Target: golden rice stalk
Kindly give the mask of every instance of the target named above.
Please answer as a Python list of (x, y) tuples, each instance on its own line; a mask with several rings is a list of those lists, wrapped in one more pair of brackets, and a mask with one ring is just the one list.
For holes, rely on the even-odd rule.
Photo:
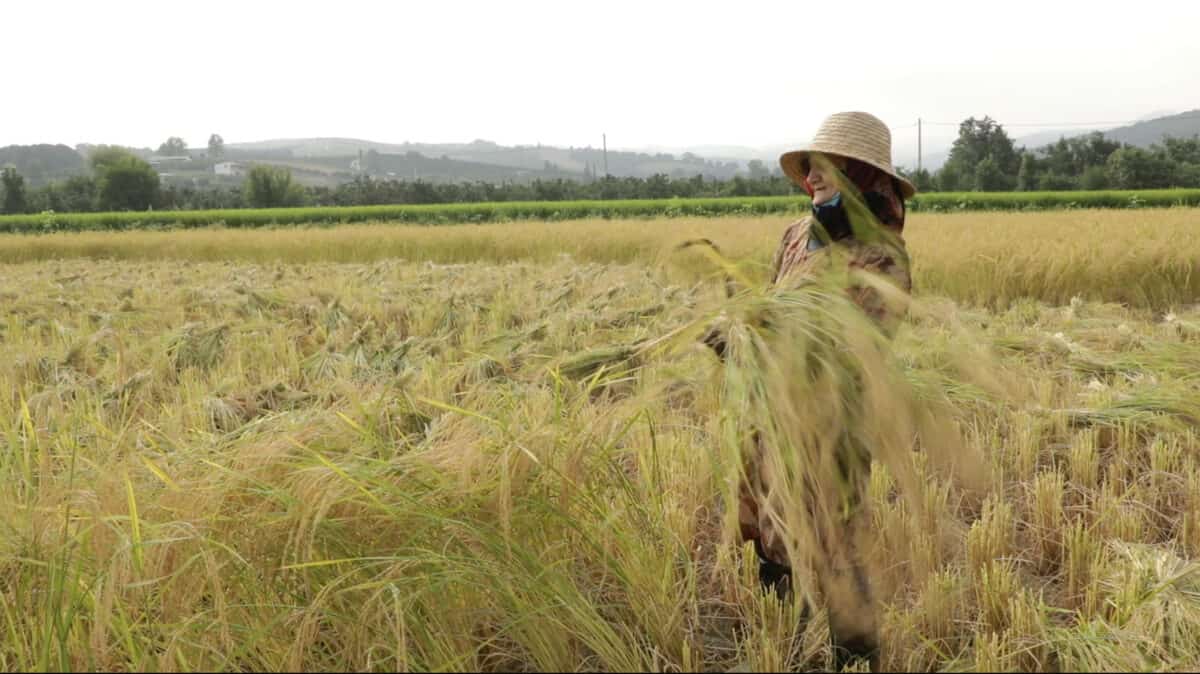
[(197, 323), (189, 323), (182, 328), (168, 345), (168, 352), (177, 371), (192, 367), (204, 370), (214, 367), (224, 357), (225, 347), (229, 332), (229, 324), (223, 324), (208, 329)]
[(1065, 481), (1063, 475), (1057, 471), (1049, 471), (1038, 475), (1033, 482), (1029, 518), (1029, 529), (1034, 538), (1034, 546), (1033, 555), (1040, 573), (1049, 574), (1058, 567), (1062, 559), (1062, 538), (1065, 517), (1064, 504)]
[(610, 372), (627, 370), (637, 365), (639, 352), (637, 347), (626, 345), (596, 348), (575, 354), (564, 359), (558, 366), (559, 372), (568, 379), (581, 380), (590, 377), (601, 371)]
[(1015, 521), (1010, 504), (998, 497), (992, 497), (985, 503), (982, 517), (972, 524), (967, 536), (967, 556), (968, 566), (973, 574), (984, 574), (995, 562), (1008, 560), (1013, 556), (1014, 548)]
[(1153, 654), (1163, 661), (1184, 664), (1195, 664), (1181, 659), (1193, 657), (1197, 637), (1200, 633), (1200, 563), (1178, 557), (1169, 550), (1157, 546), (1117, 543), (1112, 546), (1114, 558), (1110, 573), (1101, 581), (1111, 597), (1111, 621), (1145, 637), (1147, 642), (1153, 645)]

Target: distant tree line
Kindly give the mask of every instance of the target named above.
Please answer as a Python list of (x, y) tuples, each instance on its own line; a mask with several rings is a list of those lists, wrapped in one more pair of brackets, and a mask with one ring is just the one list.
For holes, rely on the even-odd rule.
[(920, 171), (904, 172), (921, 191), (1050, 191), (1200, 187), (1200, 135), (1189, 138), (1166, 138), (1146, 149), (1109, 140), (1101, 131), (1064, 139), (1036, 149), (1016, 148), (1002, 126), (988, 116), (981, 119), (970, 118), (962, 122), (946, 163), (937, 172)]
[(33, 190), (26, 190), (17, 171), (7, 168), (2, 175), (6, 198), (2, 201), (4, 213), (124, 211), (137, 210), (185, 210), (280, 207), (285, 206), (332, 206), (533, 201), (595, 200), (790, 195), (801, 191), (780, 175), (737, 176), (726, 180), (716, 180), (698, 175), (684, 179), (659, 174), (646, 178), (609, 176), (588, 182), (565, 179), (537, 179), (527, 182), (467, 182), (451, 183), (359, 177), (333, 187), (306, 187), (294, 180), (288, 168), (265, 165), (251, 166), (241, 188), (221, 187), (204, 188), (162, 183), (151, 165), (133, 155), (113, 147), (94, 151), (90, 163), (93, 175), (77, 176)]
[[(491, 202), (778, 196), (800, 193), (800, 189), (758, 159), (748, 163), (746, 174), (718, 180), (700, 175), (677, 177), (659, 174), (644, 178), (630, 177), (541, 178), (529, 181), (453, 182), (374, 178), (362, 175), (334, 187), (306, 187), (294, 180), (289, 169), (266, 165), (252, 166), (241, 187), (201, 187), (162, 182), (152, 165), (124, 148), (97, 146), (89, 148), (87, 174), (56, 180), (40, 188), (27, 187), (24, 176), (10, 166), (0, 170), (0, 211), (7, 213), (230, 209), (290, 206), (333, 206)], [(986, 117), (963, 121), (946, 163), (937, 172), (899, 170), (923, 192), (991, 191), (1047, 191), (1200, 187), (1200, 136), (1166, 139), (1145, 149), (1112, 141), (1099, 132), (1069, 138), (1032, 150), (1016, 147), (1000, 124)], [(207, 146), (212, 156), (224, 154), (224, 140), (214, 133)], [(181, 152), (182, 140), (172, 137), (160, 147), (160, 153)]]

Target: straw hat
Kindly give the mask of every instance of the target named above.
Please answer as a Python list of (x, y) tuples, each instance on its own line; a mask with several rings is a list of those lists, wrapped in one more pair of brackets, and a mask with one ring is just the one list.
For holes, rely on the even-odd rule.
[(802, 168), (811, 152), (837, 155), (858, 160), (873, 166), (898, 179), (904, 199), (911, 198), (916, 192), (915, 186), (896, 172), (891, 160), (891, 135), (889, 129), (879, 118), (864, 112), (841, 112), (829, 116), (823, 121), (812, 142), (805, 148), (783, 154), (780, 158), (780, 165), (785, 174), (798, 184), (803, 184), (805, 173)]

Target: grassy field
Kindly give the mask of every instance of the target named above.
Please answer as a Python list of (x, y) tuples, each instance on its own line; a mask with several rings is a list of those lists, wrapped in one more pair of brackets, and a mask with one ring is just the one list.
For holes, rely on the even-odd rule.
[[(760, 267), (768, 261), (788, 219), (775, 216), (713, 218), (699, 217), (664, 220), (582, 220), (559, 223), (524, 222), (448, 227), (361, 225), (330, 228), (215, 229), (163, 232), (86, 232), (0, 237), (0, 261), (9, 263), (82, 257), (115, 260), (237, 261), (258, 263), (361, 262), (401, 259), (413, 262), (458, 263), (551, 262), (565, 255), (582, 262), (634, 264), (692, 272), (677, 280), (695, 282), (711, 269), (697, 256), (680, 258), (673, 250), (682, 241), (703, 237), (714, 241), (730, 256)], [(914, 280), (919, 293), (944, 296), (976, 305), (1006, 306), (1017, 298), (1033, 298), (1060, 305), (1076, 298), (1159, 308), (1200, 301), (1200, 263), (1193, 245), (1200, 210), (1183, 208), (1133, 210), (1088, 210), (1035, 213), (921, 213), (912, 215), (904, 234), (914, 254)]]
[[(681, 240), (709, 236), (756, 278), (786, 222), (777, 216), (463, 226), (58, 234), (0, 239), (0, 669), (189, 670), (600, 669), (698, 670), (824, 668), (831, 662), (824, 616), (801, 623), (797, 609), (757, 593), (752, 549), (737, 544), (729, 500), (737, 458), (721, 435), (723, 367), (692, 338), (728, 303), (698, 252), (670, 253)], [(895, 340), (896, 365), (910, 382), (947, 400), (963, 452), (984, 456), (988, 478), (980, 508), (917, 458), (921, 493), (901, 500), (884, 470), (875, 470), (868, 507), (877, 536), (874, 571), (886, 593), (882, 621), (884, 667), (983, 670), (1193, 669), (1200, 665), (1200, 253), (1195, 209), (915, 216), (905, 236), (915, 261), (916, 298)]]
[[(0, 215), (0, 233), (43, 233), (59, 231), (96, 231), (146, 229), (182, 229), (220, 225), (235, 228), (384, 222), (429, 225), (498, 222), (521, 220), (561, 221), (588, 218), (618, 219), (622, 218), (705, 217), (737, 215), (793, 215), (808, 207), (808, 198), (801, 196), (575, 201), (508, 202), (255, 209), (81, 213), (53, 213)], [(980, 211), (1032, 211), (1089, 208), (1151, 208), (1200, 206), (1200, 189), (1162, 189), (1156, 190), (981, 193), (977, 192), (920, 194), (908, 203), (912, 211), (945, 212)]]

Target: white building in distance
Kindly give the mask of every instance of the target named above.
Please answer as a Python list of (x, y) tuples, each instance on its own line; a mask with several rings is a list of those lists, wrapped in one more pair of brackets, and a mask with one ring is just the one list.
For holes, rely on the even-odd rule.
[(240, 177), (245, 175), (246, 171), (246, 165), (242, 162), (227, 161), (214, 164), (213, 169), (215, 175), (222, 176)]

